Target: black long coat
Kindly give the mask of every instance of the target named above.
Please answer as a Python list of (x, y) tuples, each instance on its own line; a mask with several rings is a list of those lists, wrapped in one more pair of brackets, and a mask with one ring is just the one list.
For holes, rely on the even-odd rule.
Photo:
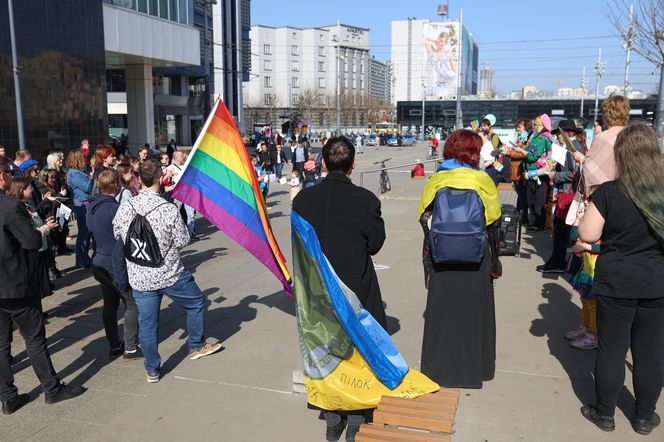
[(354, 292), (365, 309), (370, 312), (379, 324), (386, 329), (386, 317), (380, 290), (371, 255), (378, 253), (385, 240), (385, 230), (380, 208), (380, 201), (372, 192), (354, 185), (348, 177), (339, 173), (330, 173), (320, 184), (300, 191), (293, 202), (293, 210), (301, 216), (314, 227), (323, 251), (340, 279)]
[(15, 299), (33, 296), (38, 296), (34, 282), (34, 267), (31, 257), (42, 246), (41, 234), (33, 227), (28, 213), (23, 203), (12, 197), (6, 195), (0, 190), (0, 299)]

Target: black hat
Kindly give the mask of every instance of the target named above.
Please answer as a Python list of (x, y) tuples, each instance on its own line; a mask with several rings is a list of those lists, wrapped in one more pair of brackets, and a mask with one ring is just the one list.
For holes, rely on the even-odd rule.
[(567, 131), (572, 131), (577, 133), (581, 133), (582, 129), (578, 128), (575, 123), (574, 120), (567, 119), (565, 120), (561, 120), (559, 123), (557, 128), (550, 133), (555, 134), (558, 132), (559, 128), (560, 129)]

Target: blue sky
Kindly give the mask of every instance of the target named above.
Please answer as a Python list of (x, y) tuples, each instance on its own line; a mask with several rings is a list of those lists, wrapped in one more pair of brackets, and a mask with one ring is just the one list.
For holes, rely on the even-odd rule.
[[(558, 84), (562, 87), (578, 87), (584, 65), (592, 91), (595, 86), (594, 66), (600, 45), (605, 62), (605, 75), (601, 82), (601, 87), (611, 84), (623, 85), (624, 80), (625, 52), (615, 30), (606, 16), (607, 0), (560, 0), (544, 2), (518, 0), (476, 1), (451, 0), (449, 4), (450, 18), (456, 18), (461, 7), (464, 11), (464, 25), (473, 35), (479, 47), (480, 67), (487, 65), (495, 70), (495, 85), (499, 94), (518, 89), (525, 85), (533, 85), (543, 89), (555, 90)], [(414, 0), (407, 2), (395, 0), (369, 1), (334, 0), (320, 1), (291, 0), (279, 2), (272, 0), (252, 0), (252, 24), (304, 27), (334, 24), (337, 19), (346, 24), (370, 28), (371, 54), (382, 61), (390, 59), (391, 21), (410, 17), (436, 19), (436, 1)], [(660, 75), (654, 66), (633, 53), (630, 71), (630, 81), (635, 89), (654, 92)]]

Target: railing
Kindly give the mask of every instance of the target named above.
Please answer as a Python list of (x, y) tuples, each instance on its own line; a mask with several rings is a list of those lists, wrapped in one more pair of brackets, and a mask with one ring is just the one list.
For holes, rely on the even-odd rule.
[[(393, 166), (362, 171), (360, 173), (360, 187), (364, 187), (363, 184), (364, 174), (368, 174), (373, 173), (380, 172), (383, 170), (387, 171), (401, 168), (406, 167), (414, 166), (421, 163), (424, 164), (426, 163), (439, 162), (439, 159), (433, 159), (429, 160), (422, 161), (409, 163)], [(435, 173), (435, 167), (434, 170)]]

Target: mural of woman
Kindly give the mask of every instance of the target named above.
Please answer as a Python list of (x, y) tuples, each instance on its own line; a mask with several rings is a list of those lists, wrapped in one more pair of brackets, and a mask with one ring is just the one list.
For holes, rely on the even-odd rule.
[(425, 35), (424, 40), (424, 44), (428, 57), (428, 61), (432, 67), (433, 73), (433, 85), (427, 89), (427, 95), (448, 98), (455, 94), (456, 89), (457, 67), (454, 50), (450, 41), (450, 33), (447, 31), (443, 31), (438, 34), (436, 40), (432, 39)]

